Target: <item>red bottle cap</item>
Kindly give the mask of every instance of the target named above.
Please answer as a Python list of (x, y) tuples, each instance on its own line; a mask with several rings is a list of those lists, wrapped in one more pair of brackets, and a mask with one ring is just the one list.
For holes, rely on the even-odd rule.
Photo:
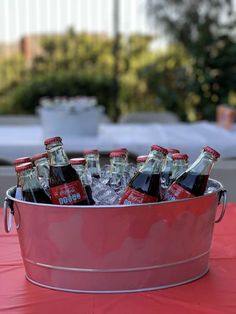
[(209, 146), (204, 146), (203, 149), (203, 151), (209, 152), (211, 154), (216, 158), (218, 159), (220, 157), (220, 153), (219, 153)]
[(87, 149), (89, 150), (85, 150), (83, 151), (84, 155), (95, 154), (95, 155), (99, 154), (99, 150), (97, 149)]
[(31, 162), (31, 158), (29, 157), (19, 157), (21, 158), (17, 158), (14, 162), (15, 166), (25, 163)]
[(117, 149), (112, 149), (111, 153), (112, 152), (121, 152), (127, 154), (128, 153), (128, 149), (126, 148), (115, 148)]
[(188, 158), (189, 158), (187, 154), (175, 153), (174, 155), (173, 153), (172, 159), (175, 160), (188, 160)]
[(148, 157), (147, 155), (141, 155), (137, 157), (136, 160), (137, 163), (146, 162), (146, 161)]
[(173, 148), (167, 148), (168, 153), (175, 154), (175, 153), (179, 153), (181, 152), (177, 149)]
[(28, 169), (32, 169), (33, 168), (33, 164), (30, 162), (26, 162), (28, 163), (24, 163), (19, 165), (15, 167), (16, 172), (20, 172)]
[(85, 165), (86, 163), (86, 159), (84, 158), (74, 158), (70, 159), (71, 166), (72, 165), (79, 165), (80, 164)]
[(154, 144), (154, 145), (151, 146), (151, 150), (159, 151), (165, 155), (169, 154), (168, 153), (167, 149), (164, 148), (160, 146)]
[(126, 158), (126, 154), (124, 152), (120, 151), (112, 151), (109, 156), (111, 158), (117, 157), (120, 158)]
[(56, 142), (60, 142), (58, 141), (62, 142), (62, 141), (61, 137), (57, 136), (58, 137), (53, 137), (45, 139), (44, 144), (46, 145)]
[(47, 152), (43, 152), (45, 153), (39, 153), (32, 156), (32, 160), (34, 161), (42, 158), (48, 158), (48, 156)]

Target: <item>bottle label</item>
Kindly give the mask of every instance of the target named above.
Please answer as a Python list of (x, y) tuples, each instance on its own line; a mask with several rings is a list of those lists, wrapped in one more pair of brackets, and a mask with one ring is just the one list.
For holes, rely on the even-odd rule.
[(86, 199), (87, 199), (86, 193), (81, 183), (77, 180), (78, 181), (68, 182), (70, 183), (65, 183), (61, 185), (53, 187), (50, 188), (50, 192), (51, 196), (52, 204), (66, 205), (70, 205), (77, 204), (82, 201)]
[(129, 205), (132, 204), (136, 204), (151, 203), (156, 202), (158, 201), (158, 197), (151, 196), (147, 194), (140, 192), (130, 187), (128, 187), (125, 192), (120, 201), (119, 200), (119, 204)]
[(171, 185), (166, 191), (164, 196), (164, 200), (174, 200), (178, 199), (191, 198), (195, 196), (189, 192), (185, 189), (175, 182), (171, 184)]

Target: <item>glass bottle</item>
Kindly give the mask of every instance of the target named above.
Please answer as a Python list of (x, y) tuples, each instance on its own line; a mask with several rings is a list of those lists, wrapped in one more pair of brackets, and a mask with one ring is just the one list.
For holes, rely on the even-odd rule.
[(127, 166), (128, 162), (128, 149), (126, 148), (115, 148), (117, 149), (112, 149), (111, 153), (113, 153), (114, 151), (114, 153), (118, 152), (119, 153), (123, 153), (125, 156), (125, 162)]
[(189, 198), (203, 195), (206, 189), (207, 184), (210, 172), (214, 164), (220, 156), (220, 154), (212, 148), (208, 146), (204, 146), (199, 156), (195, 162), (183, 173), (174, 181), (166, 191), (163, 200), (174, 200), (178, 199)]
[(22, 199), (25, 201), (37, 203), (41, 203), (50, 204), (51, 202), (50, 198), (49, 197), (44, 190), (40, 184), (40, 183), (37, 178), (35, 170), (32, 163), (28, 162), (29, 163), (24, 163), (17, 166), (16, 167), (16, 172), (18, 173), (19, 177), (19, 185), (21, 186), (22, 190)]
[(24, 163), (31, 162), (32, 161), (30, 157), (26, 156), (28, 157), (22, 157), (15, 159), (14, 163), (15, 165), (16, 166), (17, 166)]
[(44, 141), (48, 153), (49, 165), (49, 185), (51, 198), (53, 204), (66, 205), (89, 205), (88, 198), (85, 190), (75, 169), (71, 165), (67, 156), (63, 148), (62, 139), (59, 137), (52, 137), (54, 138), (49, 138)]
[(152, 145), (151, 150), (149, 154), (146, 162), (143, 167), (139, 170), (131, 180), (122, 197), (119, 204), (135, 204), (148, 203), (160, 201), (161, 196), (160, 185), (160, 178), (161, 170), (165, 161), (167, 153), (166, 149), (157, 145)]
[(125, 175), (130, 178), (130, 172), (133, 170), (129, 167), (131, 166), (131, 167), (133, 166), (128, 163), (128, 152), (127, 148), (117, 148), (112, 150), (109, 156), (110, 158), (110, 164), (107, 164), (102, 167), (101, 176), (102, 183), (107, 184), (110, 178), (111, 170), (111, 162), (112, 164), (111, 157), (111, 153), (121, 153), (125, 155), (125, 171), (126, 171)]
[(171, 148), (167, 148), (168, 153), (166, 159), (166, 161), (162, 170), (161, 175), (161, 184), (163, 189), (167, 189), (171, 183), (171, 179), (173, 167), (173, 160), (172, 158), (173, 154), (178, 153), (179, 153), (179, 150), (177, 149)]
[(124, 192), (125, 187), (126, 189), (127, 183), (128, 183), (125, 175), (126, 167), (126, 155), (124, 152), (120, 151), (112, 151), (110, 154), (110, 176), (107, 185), (109, 185), (115, 192), (119, 194)]
[(36, 169), (36, 174), (38, 179), (45, 191), (49, 194), (49, 169), (48, 156), (47, 152), (42, 153), (36, 154), (32, 156), (32, 159), (35, 165)]
[(145, 163), (148, 157), (147, 155), (141, 155), (136, 158), (137, 170), (140, 170)]
[(124, 174), (127, 182), (129, 182), (132, 177), (133, 179), (133, 177), (137, 171), (137, 168), (135, 164), (128, 161), (129, 154), (128, 149), (123, 147), (124, 148), (121, 148), (113, 149), (112, 152), (119, 152), (125, 154), (125, 172)]
[(90, 185), (91, 181), (91, 177), (90, 179), (86, 168), (86, 159), (84, 158), (73, 158), (69, 160), (72, 166), (76, 171), (77, 172), (84, 187), (86, 191), (90, 205), (94, 205), (95, 203), (92, 196), (92, 190)]
[(14, 161), (16, 174), (17, 180), (15, 195), (15, 198), (21, 200), (23, 199), (22, 193), (22, 189), (20, 185), (19, 178), (19, 173), (20, 172), (16, 171), (16, 167), (19, 165), (23, 164), (24, 163), (31, 162), (31, 158), (29, 157), (21, 157), (19, 158), (18, 158)]
[(86, 160), (86, 166), (88, 170), (92, 177), (99, 179), (101, 176), (101, 171), (99, 159), (99, 151), (96, 149), (93, 149), (89, 150), (85, 150), (84, 152), (84, 156)]
[(173, 161), (173, 168), (171, 178), (171, 183), (180, 175), (185, 171), (187, 170), (188, 166), (188, 156), (189, 155), (185, 154), (176, 153), (175, 155), (174, 153), (172, 157)]

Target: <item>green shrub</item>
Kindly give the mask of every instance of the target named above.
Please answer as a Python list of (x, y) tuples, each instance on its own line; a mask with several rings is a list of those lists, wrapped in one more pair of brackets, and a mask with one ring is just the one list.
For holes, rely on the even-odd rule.
[(54, 97), (57, 96), (75, 96), (79, 95), (90, 96), (97, 96), (99, 104), (103, 105), (108, 112), (111, 101), (111, 78), (99, 75), (95, 76), (75, 74), (62, 72), (63, 73), (57, 73), (33, 77), (24, 82), (7, 95), (9, 100), (11, 110), (16, 113), (35, 113), (35, 110), (39, 104), (39, 99), (44, 96)]

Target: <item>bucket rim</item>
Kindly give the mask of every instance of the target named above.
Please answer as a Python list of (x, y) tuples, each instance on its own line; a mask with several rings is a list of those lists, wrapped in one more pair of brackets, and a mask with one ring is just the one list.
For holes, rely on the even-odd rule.
[(196, 199), (203, 199), (208, 198), (220, 193), (220, 192), (224, 190), (223, 184), (218, 181), (210, 178), (208, 182), (213, 184), (214, 185), (218, 186), (218, 188), (214, 191), (210, 193), (195, 197), (176, 200), (172, 201), (173, 200), (163, 202), (149, 203), (140, 204), (114, 205), (67, 205), (51, 204), (37, 203), (29, 202), (17, 199), (16, 198), (12, 196), (12, 192), (15, 190), (16, 186), (13, 186), (9, 188), (6, 192), (6, 198), (11, 201), (15, 203), (26, 204), (26, 205), (33, 204), (34, 206), (58, 208), (59, 207), (67, 208), (72, 209), (82, 209), (86, 208), (95, 209), (103, 209), (105, 208), (110, 209), (125, 208), (140, 207), (155, 206), (160, 206), (164, 204), (175, 203), (190, 202)]

